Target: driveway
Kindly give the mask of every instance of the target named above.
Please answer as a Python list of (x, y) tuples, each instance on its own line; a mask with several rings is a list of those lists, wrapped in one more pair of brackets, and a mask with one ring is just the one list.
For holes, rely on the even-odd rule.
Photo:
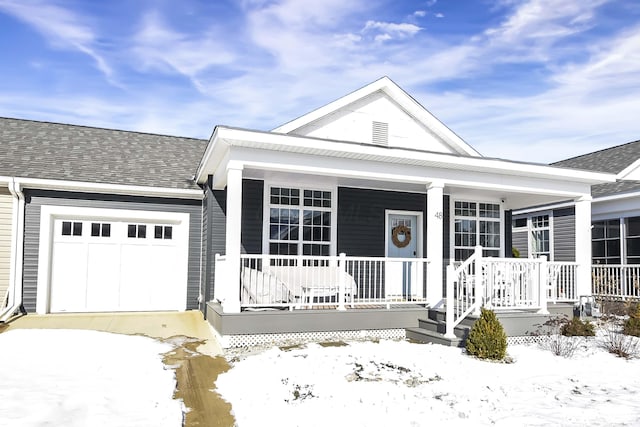
[(56, 314), (40, 315), (31, 314), (17, 318), (7, 324), (0, 324), (0, 333), (12, 329), (84, 329), (131, 335), (142, 335), (172, 344), (174, 349), (164, 355), (164, 362), (167, 367), (175, 370), (177, 385), (174, 397), (183, 401), (188, 410), (185, 416), (185, 426), (232, 426), (236, 423), (231, 413), (231, 405), (223, 400), (214, 389), (214, 384), (219, 374), (228, 370), (229, 366), (222, 355), (222, 349), (213, 334), (210, 326), (199, 311), (181, 312)]

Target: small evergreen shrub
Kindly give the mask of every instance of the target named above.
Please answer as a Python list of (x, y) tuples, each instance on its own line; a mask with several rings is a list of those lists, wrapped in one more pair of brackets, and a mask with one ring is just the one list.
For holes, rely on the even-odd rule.
[(625, 320), (623, 327), (623, 333), (626, 335), (630, 335), (640, 337), (640, 304), (636, 304), (629, 308), (629, 318)]
[(482, 359), (501, 360), (505, 358), (507, 345), (507, 337), (501, 324), (493, 311), (482, 308), (480, 317), (474, 324), (466, 341), (466, 349), (468, 353)]
[(512, 257), (515, 258), (520, 258), (520, 252), (516, 247), (512, 247)]
[(594, 326), (591, 322), (587, 321), (583, 321), (578, 317), (573, 317), (571, 320), (563, 324), (560, 331), (562, 335), (567, 336), (595, 336), (595, 330)]

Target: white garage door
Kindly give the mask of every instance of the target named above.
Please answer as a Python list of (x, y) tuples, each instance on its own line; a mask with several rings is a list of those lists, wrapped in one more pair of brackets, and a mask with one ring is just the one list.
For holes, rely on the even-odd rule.
[(186, 244), (189, 224), (143, 220), (68, 218), (53, 218), (49, 312), (147, 311), (164, 310), (184, 310), (186, 302), (187, 256)]

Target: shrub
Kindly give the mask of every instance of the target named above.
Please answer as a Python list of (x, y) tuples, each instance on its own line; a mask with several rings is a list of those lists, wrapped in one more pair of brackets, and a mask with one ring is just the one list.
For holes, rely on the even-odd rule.
[(500, 360), (506, 356), (507, 338), (503, 328), (493, 311), (482, 308), (480, 317), (474, 324), (466, 341), (466, 349), (468, 353), (483, 359)]
[(551, 351), (554, 355), (568, 358), (572, 357), (579, 347), (580, 342), (571, 336), (563, 335), (561, 332), (570, 322), (567, 315), (561, 316), (552, 316), (540, 326), (532, 335), (542, 338), (539, 343), (540, 347), (546, 350)]
[(595, 336), (595, 329), (593, 324), (588, 321), (583, 321), (578, 317), (573, 317), (571, 320), (563, 324), (560, 330), (561, 334), (565, 336)]
[(602, 339), (602, 345), (608, 352), (627, 359), (638, 357), (640, 353), (640, 341), (639, 339), (621, 332), (619, 324), (613, 319), (609, 319)]
[(626, 335), (630, 335), (640, 337), (640, 304), (635, 304), (629, 308), (629, 318), (624, 322), (623, 327), (623, 333)]
[(512, 257), (515, 258), (520, 258), (520, 252), (516, 247), (512, 247)]

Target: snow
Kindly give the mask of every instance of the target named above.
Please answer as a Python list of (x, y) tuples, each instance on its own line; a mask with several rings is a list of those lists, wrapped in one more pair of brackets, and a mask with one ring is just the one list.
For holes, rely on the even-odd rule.
[(244, 427), (268, 425), (276, 422), (280, 426), (319, 426), (336, 425), (361, 426), (492, 425), (503, 426), (526, 425), (532, 426), (591, 425), (601, 426), (640, 425), (640, 360), (626, 360), (610, 354), (599, 345), (599, 339), (586, 340), (582, 339), (580, 347), (570, 359), (557, 356), (535, 344), (510, 346), (507, 350), (514, 363), (493, 363), (469, 357), (461, 349), (402, 341), (348, 342), (346, 346), (325, 347), (312, 343), (289, 349), (274, 347), (257, 354), (243, 355), (232, 360), (234, 368), (218, 377), (216, 388), (223, 398), (231, 403), (238, 425)]
[(94, 331), (74, 330), (43, 330), (15, 329), (0, 334), (0, 425), (29, 427), (34, 426), (180, 426), (182, 422), (182, 401), (172, 399), (176, 383), (173, 371), (164, 367), (161, 355), (173, 347), (145, 337), (120, 335)]

